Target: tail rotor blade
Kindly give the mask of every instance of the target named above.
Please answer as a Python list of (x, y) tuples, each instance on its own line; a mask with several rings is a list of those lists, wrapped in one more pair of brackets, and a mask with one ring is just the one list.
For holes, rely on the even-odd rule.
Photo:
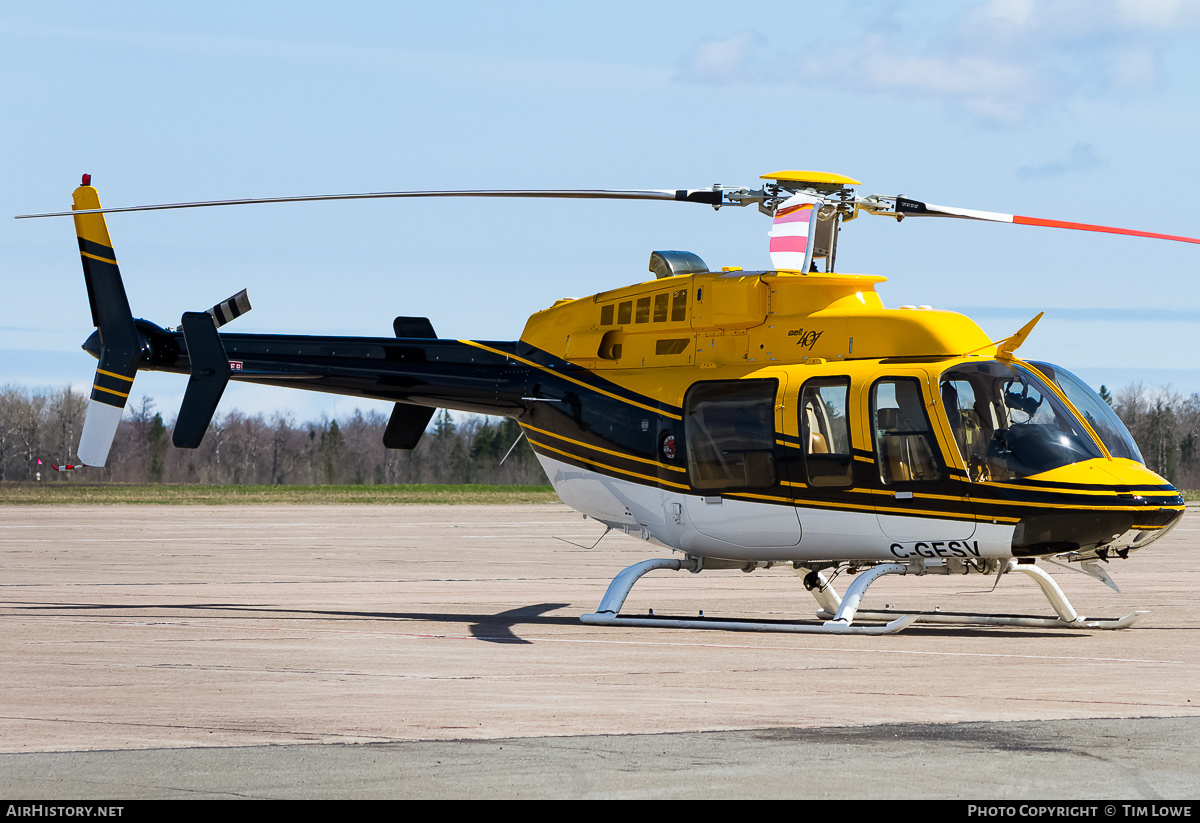
[[(137, 330), (130, 309), (105, 221), (103, 215), (89, 214), (75, 216), (81, 257), (94, 323), (99, 330), (102, 346), (78, 452), (81, 463), (92, 466), (104, 466), (124, 407), (129, 397), (141, 352)], [(90, 177), (85, 175), (83, 183), (74, 193), (74, 210), (91, 212), (100, 206), (97, 192), (90, 184)]]
[(131, 391), (137, 370), (136, 360), (140, 354), (136, 332), (131, 322), (126, 330), (121, 323), (113, 330), (102, 329), (101, 333), (104, 343), (95, 375), (78, 451), (79, 460), (86, 465), (99, 467), (104, 465), (123, 411)]
[(127, 352), (113, 351), (113, 347), (106, 346), (102, 353), (100, 365), (97, 369), (77, 453), (81, 463), (90, 466), (104, 466), (122, 414), (132, 388), (136, 368)]

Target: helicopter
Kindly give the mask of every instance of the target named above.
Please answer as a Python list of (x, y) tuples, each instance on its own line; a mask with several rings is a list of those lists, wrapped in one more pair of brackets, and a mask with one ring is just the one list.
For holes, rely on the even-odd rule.
[[(73, 216), (95, 330), (82, 347), (99, 360), (78, 452), (82, 464), (103, 467), (138, 370), (187, 374), (188, 382), (172, 438), (177, 448), (199, 447), (229, 380), (358, 396), (394, 403), (382, 441), (388, 449), (414, 449), (437, 408), (514, 418), (562, 502), (600, 523), (681, 555), (638, 562), (617, 573), (587, 624), (852, 634), (893, 634), (915, 623), (1102, 629), (1127, 628), (1146, 612), (1111, 618), (1079, 615), (1044, 566), (1069, 567), (1117, 588), (1104, 566), (1158, 540), (1182, 519), (1182, 494), (1147, 467), (1130, 433), (1106, 402), (1081, 380), (1055, 364), (1022, 361), (1015, 355), (1042, 315), (997, 342), (965, 315), (924, 306), (884, 307), (876, 288), (886, 277), (835, 271), (841, 225), (864, 214), (895, 218), (940, 217), (1080, 230), (1197, 243), (1200, 239), (936, 205), (904, 196), (857, 195), (858, 181), (833, 173), (787, 170), (766, 174), (753, 186), (668, 190), (500, 190), (408, 191), (194, 202), (104, 209), (87, 174), (74, 193), (73, 211), (19, 217)], [(439, 339), (427, 317), (397, 316), (391, 337), (236, 334), (218, 330), (251, 309), (245, 290), (205, 311), (183, 313), (178, 328), (165, 328), (132, 316), (104, 215), (117, 212), (346, 199), (464, 197), (653, 200), (757, 208), (770, 218), (771, 270), (710, 269), (698, 254), (677, 249), (651, 252), (648, 280), (578, 299), (565, 299), (533, 314), (516, 342)], [(621, 609), (638, 579), (655, 570), (763, 569), (790, 566), (817, 602), (816, 621), (624, 614)], [(1004, 615), (962, 612), (900, 612), (860, 608), (869, 586), (884, 575), (1005, 575), (1017, 571), (1034, 579), (1055, 615)], [(842, 595), (832, 585), (841, 571), (855, 578)]]
[[(61, 473), (67, 472), (87, 467), (81, 464), (72, 464), (68, 462), (64, 462), (61, 466), (55, 463), (50, 464), (51, 468), (56, 472)], [(38, 457), (35, 465), (40, 466), (44, 465), (43, 461)]]

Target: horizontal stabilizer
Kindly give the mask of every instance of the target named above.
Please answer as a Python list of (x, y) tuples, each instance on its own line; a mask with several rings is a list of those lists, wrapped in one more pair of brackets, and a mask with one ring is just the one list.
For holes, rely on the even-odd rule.
[(179, 448), (197, 448), (202, 441), (231, 374), (229, 362), (212, 317), (208, 312), (187, 312), (182, 317), (182, 327), (191, 367), (191, 373), (173, 435), (173, 444)]

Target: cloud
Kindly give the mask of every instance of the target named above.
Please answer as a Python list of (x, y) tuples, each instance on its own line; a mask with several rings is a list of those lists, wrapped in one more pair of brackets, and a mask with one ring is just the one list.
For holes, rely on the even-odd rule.
[(760, 75), (761, 62), (760, 53), (766, 39), (754, 32), (742, 32), (724, 39), (708, 38), (699, 41), (684, 58), (678, 76), (684, 82), (714, 85), (742, 82), (752, 82), (763, 79)]
[[(1023, 119), (1027, 112), (1041, 104), (1045, 92), (1033, 67), (984, 53), (970, 54), (903, 53), (894, 44), (879, 37), (871, 37), (865, 54), (845, 70), (826, 78), (828, 82), (840, 82), (846, 90), (940, 100), (978, 120), (1005, 123)], [(804, 60), (809, 71), (815, 73), (821, 69), (818, 57)]]
[(1042, 164), (1021, 166), (1016, 171), (1016, 175), (1019, 179), (1028, 180), (1052, 178), (1102, 167), (1108, 162), (1098, 156), (1094, 147), (1089, 143), (1077, 143), (1062, 157)]
[(785, 54), (768, 54), (766, 37), (750, 32), (699, 41), (687, 54), (677, 80), (691, 83), (813, 85), (844, 92), (932, 100), (972, 120), (991, 125), (1014, 125), (1063, 110), (1077, 100), (1148, 93), (1164, 85), (1163, 57), (1173, 44), (1200, 31), (1200, 4), (1183, 0), (990, 0), (965, 6), (898, 4), (899, 12), (867, 19), (833, 37), (827, 31), (822, 39)]

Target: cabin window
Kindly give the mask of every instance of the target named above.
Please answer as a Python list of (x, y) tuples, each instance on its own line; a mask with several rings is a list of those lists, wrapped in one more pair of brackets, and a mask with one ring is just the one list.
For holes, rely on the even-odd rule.
[(671, 322), (682, 322), (687, 319), (686, 312), (688, 291), (685, 289), (673, 291), (671, 301)]
[(605, 326), (612, 325), (614, 320), (614, 315), (615, 307), (612, 303), (601, 307), (601, 314), (600, 325)]
[(811, 379), (803, 385), (800, 400), (800, 432), (805, 464), (806, 481), (810, 486), (833, 487), (847, 487), (852, 485), (852, 459), (848, 407), (850, 381), (848, 377)]
[(639, 298), (636, 303), (635, 318), (635, 323), (641, 324), (649, 322), (650, 318), (650, 307), (651, 299), (648, 295), (647, 297)]
[(654, 296), (653, 315), (653, 322), (658, 323), (667, 321), (668, 315), (669, 293), (662, 293)]
[(915, 378), (883, 378), (875, 383), (872, 389), (872, 414), (876, 451), (881, 480), (886, 485), (916, 482), (935, 482), (943, 479), (944, 471), (933, 432), (925, 408), (920, 384)]
[(1041, 362), (1031, 362), (1040, 373), (1056, 384), (1085, 419), (1113, 457), (1122, 457), (1145, 464), (1145, 461), (1129, 431), (1109, 404), (1102, 400), (1098, 394), (1076, 376), (1057, 366)]
[(694, 488), (702, 490), (724, 490), (773, 487), (776, 483), (774, 412), (777, 384), (775, 380), (738, 380), (694, 384), (685, 397), (685, 432), (689, 481)]
[(632, 319), (632, 301), (625, 301), (618, 304), (617, 317), (617, 325), (627, 325), (631, 323)]

